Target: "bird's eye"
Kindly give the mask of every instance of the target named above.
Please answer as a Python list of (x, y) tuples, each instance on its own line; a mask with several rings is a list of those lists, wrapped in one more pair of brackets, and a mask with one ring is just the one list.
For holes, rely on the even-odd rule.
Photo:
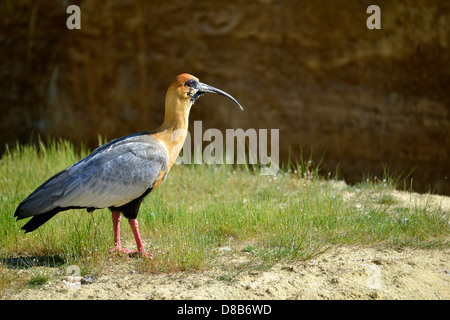
[(196, 82), (195, 80), (191, 79), (187, 81), (186, 80), (185, 85), (189, 87), (193, 86)]

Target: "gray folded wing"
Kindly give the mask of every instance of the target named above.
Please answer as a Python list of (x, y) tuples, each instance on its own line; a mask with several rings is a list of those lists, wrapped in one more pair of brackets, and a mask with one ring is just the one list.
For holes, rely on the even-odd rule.
[(160, 176), (161, 171), (166, 172), (168, 161), (167, 149), (156, 139), (147, 134), (137, 134), (115, 140), (97, 149), (90, 155), (52, 177), (44, 183), (22, 202), (16, 215), (20, 218), (32, 216), (47, 212), (55, 208), (84, 207), (100, 208), (117, 207), (126, 204), (142, 195)]

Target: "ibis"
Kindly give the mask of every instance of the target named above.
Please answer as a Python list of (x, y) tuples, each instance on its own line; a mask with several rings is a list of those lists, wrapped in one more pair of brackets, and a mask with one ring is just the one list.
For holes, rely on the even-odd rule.
[[(242, 110), (244, 109), (235, 98), (223, 91), (203, 83), (197, 78), (189, 74), (184, 73), (177, 76), (168, 88), (165, 99), (165, 114), (163, 124), (155, 130), (128, 135), (111, 141), (96, 149), (86, 157), (48, 179), (19, 204), (15, 212), (15, 217), (19, 220), (32, 217), (22, 228), (26, 232), (32, 232), (60, 212), (71, 209), (87, 209), (88, 213), (96, 209), (109, 208), (112, 213), (114, 244), (112, 251), (150, 256), (144, 249), (138, 226), (137, 216), (142, 202), (147, 195), (164, 181), (180, 152), (183, 146), (187, 133), (189, 112), (195, 101), (205, 93), (213, 93), (222, 95), (233, 101)], [(122, 248), (120, 238), (120, 228), (121, 214), (127, 218), (136, 242), (137, 250), (130, 250)]]

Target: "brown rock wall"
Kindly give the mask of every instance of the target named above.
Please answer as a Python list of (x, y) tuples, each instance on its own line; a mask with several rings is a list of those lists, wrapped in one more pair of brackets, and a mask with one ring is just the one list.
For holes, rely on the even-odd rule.
[[(190, 120), (203, 120), (203, 128), (280, 128), (280, 152), (285, 160), (291, 148), (294, 159), (302, 148), (306, 154), (312, 149), (316, 161), (325, 153), (324, 166), (334, 169), (338, 164), (347, 180), (359, 180), (362, 172), (380, 175), (385, 162), (393, 172), (408, 171), (414, 167), (414, 185), (419, 190), (436, 186), (436, 192), (450, 194), (450, 65), (449, 61), (450, 5), (449, 1), (269, 1), (227, 1), (220, 4), (214, 1), (77, 1), (81, 8), (82, 30), (67, 30), (65, 7), (73, 2), (55, 1), (5, 1), (0, 2), (0, 72), (1, 144), (29, 141), (31, 132), (62, 137), (96, 146), (98, 134), (111, 138), (156, 127), (162, 121), (165, 90), (175, 75), (182, 72), (193, 73), (205, 82), (229, 92), (247, 109), (241, 114), (227, 100), (212, 96), (200, 100), (192, 110)], [(373, 3), (381, 7), (382, 30), (368, 30), (366, 8)]]

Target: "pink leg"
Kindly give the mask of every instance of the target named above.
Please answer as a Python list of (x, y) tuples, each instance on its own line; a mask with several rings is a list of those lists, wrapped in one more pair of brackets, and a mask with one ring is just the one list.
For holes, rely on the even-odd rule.
[(131, 251), (127, 249), (122, 248), (121, 244), (120, 233), (120, 227), (121, 217), (120, 212), (116, 211), (113, 211), (112, 214), (113, 223), (114, 239), (114, 248), (111, 249), (110, 252), (116, 252), (125, 253), (129, 254), (136, 253), (136, 251)]
[(133, 233), (137, 246), (137, 251), (139, 254), (140, 255), (152, 256), (151, 253), (148, 253), (144, 251), (142, 242), (139, 231), (138, 227), (138, 223), (137, 219), (129, 219), (129, 223)]
[(113, 211), (112, 214), (113, 223), (114, 239), (114, 248), (109, 251), (113, 252), (115, 251), (130, 254), (134, 254), (139, 253), (142, 257), (142, 255), (151, 256), (151, 254), (144, 252), (143, 247), (142, 241), (139, 232), (138, 227), (138, 223), (136, 219), (129, 219), (129, 223), (136, 241), (138, 251), (136, 251), (125, 249), (121, 247), (120, 232), (120, 226), (121, 216), (119, 211)]
[(122, 250), (121, 246), (120, 233), (120, 223), (121, 219), (120, 212), (114, 211), (112, 213), (113, 224), (114, 238), (114, 248), (110, 250), (112, 251), (116, 251), (115, 250), (120, 252)]

